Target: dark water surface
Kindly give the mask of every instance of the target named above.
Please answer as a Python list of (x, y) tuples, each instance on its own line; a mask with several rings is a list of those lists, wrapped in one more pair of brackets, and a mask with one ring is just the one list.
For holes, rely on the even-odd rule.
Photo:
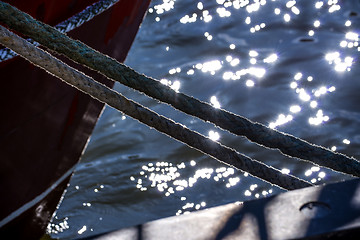
[[(331, 149), (360, 159), (360, 78), (359, 55), (360, 1), (241, 1), (209, 0), (205, 1), (177, 0), (154, 0), (128, 56), (126, 63), (137, 71), (160, 80), (181, 92), (261, 123)], [(141, 223), (151, 220), (206, 208), (232, 202), (254, 199), (281, 192), (277, 188), (222, 164), (110, 108), (106, 108), (97, 125), (91, 140), (71, 182), (63, 201), (50, 227), (54, 237), (68, 239), (79, 238)], [(249, 156), (316, 184), (339, 181), (350, 177), (297, 160), (286, 157), (276, 151), (265, 149), (242, 138), (234, 136), (198, 119), (186, 115), (123, 86), (115, 85), (116, 90), (152, 109)]]

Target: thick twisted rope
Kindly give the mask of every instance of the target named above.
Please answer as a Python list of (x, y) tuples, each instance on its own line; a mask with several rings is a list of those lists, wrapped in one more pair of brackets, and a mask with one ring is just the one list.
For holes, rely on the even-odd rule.
[(200, 101), (194, 98), (181, 93), (170, 91), (168, 87), (149, 77), (140, 74), (128, 67), (107, 56), (102, 54), (82, 43), (71, 39), (53, 28), (43, 23), (37, 21), (30, 16), (20, 11), (8, 4), (0, 2), (0, 21), (6, 24), (13, 29), (29, 36), (43, 45), (52, 50), (62, 54), (75, 61), (99, 72), (107, 77), (146, 94), (147, 95), (170, 105), (177, 109), (206, 121), (211, 122), (221, 128), (240, 136), (245, 136), (251, 141), (266, 147), (280, 150), (283, 154), (301, 159), (325, 167), (341, 172), (360, 177), (360, 162), (353, 158), (348, 157), (342, 154), (333, 152), (323, 147), (312, 144), (288, 134), (283, 133), (267, 127), (261, 124), (252, 122), (246, 118), (221, 109), (216, 109), (209, 104)]
[[(91, 20), (95, 16), (100, 14), (111, 7), (120, 0), (100, 0), (100, 1), (93, 4), (89, 6), (85, 9), (77, 14), (66, 20), (56, 25), (55, 28), (56, 29), (61, 32), (64, 33), (68, 32), (80, 26), (84, 23)], [(5, 49), (0, 49), (0, 62), (3, 61), (10, 59), (18, 55), (13, 51), (7, 48), (3, 48)], [(31, 39), (27, 39), (28, 41), (37, 46), (39, 45), (39, 44)]]
[(303, 180), (297, 178), (291, 175), (282, 174), (279, 170), (252, 159), (214, 141), (208, 138), (154, 112), (126, 98), (120, 94), (102, 84), (95, 81), (93, 79), (74, 69), (23, 39), (1, 26), (0, 27), (0, 43), (16, 52), (27, 60), (40, 67), (64, 81), (96, 99), (153, 128), (186, 144), (222, 162), (241, 170), (245, 171), (254, 176), (288, 190), (296, 189), (311, 186), (311, 184)]

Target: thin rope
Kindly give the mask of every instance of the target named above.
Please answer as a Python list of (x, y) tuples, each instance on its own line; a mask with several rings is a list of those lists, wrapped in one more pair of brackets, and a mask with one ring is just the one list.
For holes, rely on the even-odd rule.
[(301, 159), (337, 171), (360, 177), (360, 162), (354, 158), (338, 153), (333, 152), (323, 147), (312, 144), (288, 134), (269, 128), (259, 123), (254, 123), (246, 118), (221, 109), (216, 109), (212, 106), (187, 95), (168, 90), (171, 89), (156, 80), (136, 72), (132, 69), (103, 54), (102, 54), (79, 41), (73, 40), (51, 27), (43, 23), (37, 21), (27, 14), (22, 12), (6, 3), (0, 2), (0, 21), (6, 24), (13, 29), (31, 37), (49, 49), (60, 53), (77, 62), (97, 71), (111, 79), (144, 93), (149, 96), (156, 99), (169, 104), (175, 108), (193, 116), (212, 123), (239, 136), (245, 136), (251, 141), (268, 148), (277, 149), (281, 151), (284, 155)]
[[(80, 26), (84, 23), (89, 21), (94, 17), (100, 14), (111, 7), (119, 1), (120, 0), (100, 0), (100, 1), (93, 4), (89, 6), (85, 9), (77, 14), (66, 20), (56, 25), (55, 28), (56, 29), (61, 32), (64, 33), (68, 32)], [(6, 48), (2, 49), (0, 49), (0, 62), (10, 59), (18, 55), (15, 52), (10, 49)], [(36, 42), (31, 39), (26, 40), (39, 47), (39, 43)]]
[(69, 84), (98, 100), (149, 126), (194, 148), (222, 162), (241, 170), (270, 183), (285, 189), (290, 190), (311, 186), (311, 184), (305, 181), (291, 175), (282, 174), (279, 170), (252, 159), (206, 137), (156, 113), (147, 108), (142, 106), (135, 102), (126, 98), (120, 94), (102, 84), (95, 81), (91, 78), (55, 58), (48, 53), (40, 49), (1, 26), (0, 27), (0, 42), (5, 46), (11, 49), (35, 65), (42, 68)]

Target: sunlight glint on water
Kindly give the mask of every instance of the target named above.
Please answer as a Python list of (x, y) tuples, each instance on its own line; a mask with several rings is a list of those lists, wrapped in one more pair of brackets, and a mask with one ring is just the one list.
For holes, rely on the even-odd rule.
[[(147, 16), (126, 62), (131, 68), (157, 79), (177, 92), (182, 92), (208, 102), (216, 109), (221, 108), (244, 116), (278, 130), (286, 132), (331, 149), (359, 158), (360, 136), (360, 115), (358, 91), (360, 87), (358, 62), (359, 56), (359, 3), (344, 2), (344, 7), (338, 1), (226, 0), (197, 1), (187, 0), (153, 0)], [(240, 202), (279, 193), (279, 189), (256, 179), (245, 173), (219, 163), (138, 123), (107, 107), (95, 130), (93, 137), (70, 185), (64, 201), (49, 228), (54, 235), (65, 239), (85, 236), (141, 223), (162, 217), (184, 214), (194, 211), (231, 202)], [(191, 118), (116, 84), (115, 89), (213, 140), (229, 146), (244, 154), (278, 168), (284, 174), (293, 174), (315, 184), (336, 181), (349, 178), (333, 171), (285, 157), (274, 151), (266, 150), (192, 117)]]

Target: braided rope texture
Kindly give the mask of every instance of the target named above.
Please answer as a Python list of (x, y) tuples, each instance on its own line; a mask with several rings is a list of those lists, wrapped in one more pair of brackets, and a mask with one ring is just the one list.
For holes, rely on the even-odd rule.
[(244, 117), (231, 113), (221, 109), (215, 109), (210, 105), (194, 98), (181, 93), (177, 93), (173, 91), (169, 91), (169, 87), (162, 84), (158, 81), (136, 72), (130, 68), (105, 55), (102, 54), (82, 43), (71, 39), (48, 25), (38, 22), (30, 16), (20, 11), (8, 4), (0, 2), (0, 21), (5, 23), (12, 28), (29, 36), (48, 48), (64, 55), (76, 62), (98, 71), (109, 78), (118, 81), (123, 84), (144, 93), (149, 96), (169, 104), (178, 109), (186, 113), (197, 117), (205, 121), (211, 122), (218, 126), (235, 134), (246, 137), (251, 141), (259, 144), (265, 147), (279, 149), (283, 154), (301, 159), (307, 161), (341, 172), (356, 176), (360, 176), (360, 164), (356, 159), (348, 157), (342, 154), (336, 153), (322, 147), (314, 145), (293, 136), (269, 128), (261, 124), (252, 122)]
[[(89, 21), (95, 16), (100, 14), (111, 7), (120, 0), (100, 0), (100, 1), (89, 6), (85, 9), (79, 13), (64, 21), (56, 25), (54, 28), (58, 30), (59, 32), (64, 33), (68, 32), (80, 26), (84, 23)], [(8, 48), (3, 48), (5, 49), (0, 49), (0, 62), (10, 59), (18, 55), (15, 52)], [(29, 42), (39, 47), (39, 43), (36, 42), (31, 39), (27, 39)]]
[(97, 51), (78, 41), (73, 40), (50, 26), (37, 21), (30, 16), (22, 12), (6, 3), (0, 2), (0, 21), (6, 24), (13, 29), (29, 36), (47, 48), (62, 54), (75, 61), (101, 73), (109, 78), (119, 82), (129, 87), (144, 93), (149, 96), (162, 102), (170, 104), (171, 106), (190, 115), (195, 116), (205, 121), (211, 122), (221, 128), (240, 136), (245, 136), (251, 141), (256, 143), (264, 147), (280, 150), (284, 155), (301, 159), (337, 171), (360, 177), (360, 162), (353, 158), (307, 142), (294, 136), (271, 129), (259, 123), (252, 122), (246, 118), (221, 109), (215, 109), (209, 104), (200, 101), (184, 94), (171, 91), (169, 87), (162, 84), (156, 80), (136, 72), (132, 69)]
[(95, 81), (91, 78), (62, 62), (46, 52), (40, 49), (1, 26), (0, 27), (0, 42), (5, 46), (13, 50), (26, 59), (67, 83), (100, 101), (149, 126), (194, 148), (220, 161), (236, 168), (247, 172), (252, 175), (284, 189), (291, 190), (311, 186), (311, 184), (305, 181), (290, 175), (282, 174), (279, 170), (252, 159), (206, 137), (156, 113), (125, 97), (104, 85)]

